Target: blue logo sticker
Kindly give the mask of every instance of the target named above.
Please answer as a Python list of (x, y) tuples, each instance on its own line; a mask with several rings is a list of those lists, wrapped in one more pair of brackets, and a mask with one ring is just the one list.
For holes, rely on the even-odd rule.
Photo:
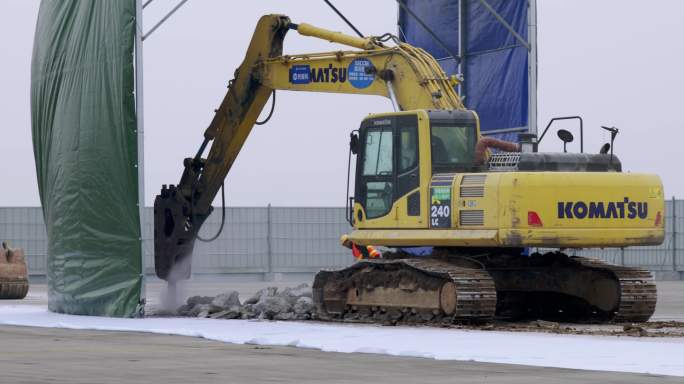
[(310, 75), (311, 71), (309, 65), (295, 65), (290, 68), (289, 73), (289, 79), (290, 83), (295, 84), (307, 84), (311, 82), (311, 78)]
[(353, 87), (361, 89), (366, 88), (371, 85), (374, 80), (374, 73), (367, 73), (367, 68), (373, 68), (373, 64), (370, 60), (363, 58), (358, 58), (353, 60), (350, 64), (348, 68), (348, 77), (349, 81)]

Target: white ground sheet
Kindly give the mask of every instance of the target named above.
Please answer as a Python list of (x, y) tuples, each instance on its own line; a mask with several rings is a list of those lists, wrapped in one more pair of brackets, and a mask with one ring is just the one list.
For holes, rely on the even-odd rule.
[(65, 315), (48, 312), (45, 306), (31, 305), (0, 305), (0, 324), (79, 329), (149, 332), (153, 333), (199, 337), (228, 343), (289, 346), (347, 353), (356, 352), (431, 358), (442, 360), (460, 360), (593, 370), (632, 372), (684, 376), (684, 338), (645, 338), (546, 334), (542, 333), (479, 331), (414, 327), (388, 327), (368, 325), (236, 320), (223, 320), (188, 318), (161, 318), (127, 319)]

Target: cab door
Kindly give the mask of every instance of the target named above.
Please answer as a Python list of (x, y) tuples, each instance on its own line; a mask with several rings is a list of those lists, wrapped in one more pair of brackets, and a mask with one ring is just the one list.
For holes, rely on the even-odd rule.
[(419, 143), (418, 117), (413, 113), (412, 115), (397, 116), (395, 120), (396, 170), (395, 214), (397, 228), (417, 228), (425, 226), (421, 218), (422, 213), (421, 191), (420, 187), (421, 173)]
[(355, 195), (354, 223), (357, 228), (389, 228), (416, 227), (421, 214), (420, 181), (418, 120), (416, 114), (404, 114), (396, 116), (378, 117), (368, 119), (363, 122), (360, 131), (359, 152), (357, 160)]

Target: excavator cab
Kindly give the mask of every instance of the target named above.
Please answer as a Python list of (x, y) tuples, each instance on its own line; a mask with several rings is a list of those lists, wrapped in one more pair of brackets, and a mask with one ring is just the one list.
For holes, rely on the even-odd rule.
[(479, 122), (476, 114), (471, 111), (415, 110), (383, 114), (371, 115), (361, 123), (358, 140), (353, 214), (352, 223), (357, 228), (427, 228), (429, 224), (429, 186), (432, 175), (437, 172), (471, 172), (476, 169), (475, 149), (479, 134)]

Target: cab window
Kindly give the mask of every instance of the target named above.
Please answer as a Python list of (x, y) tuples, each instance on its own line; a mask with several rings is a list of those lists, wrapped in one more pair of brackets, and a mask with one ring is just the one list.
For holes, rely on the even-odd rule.
[(365, 144), (363, 175), (366, 176), (392, 175), (393, 144), (391, 127), (384, 129), (368, 129)]
[(400, 126), (399, 131), (399, 174), (401, 174), (416, 168), (418, 164), (418, 147), (417, 126)]
[(434, 124), (431, 128), (431, 148), (433, 169), (437, 171), (466, 171), (471, 169), (474, 159), (474, 152), (476, 136), (474, 127), (466, 125), (461, 126), (453, 124)]
[(392, 125), (376, 128), (370, 128), (366, 131), (363, 164), (363, 169), (365, 196), (365, 205), (366, 217), (370, 219), (380, 217), (388, 213), (392, 207), (394, 186), (393, 179), (393, 152), (394, 143)]

